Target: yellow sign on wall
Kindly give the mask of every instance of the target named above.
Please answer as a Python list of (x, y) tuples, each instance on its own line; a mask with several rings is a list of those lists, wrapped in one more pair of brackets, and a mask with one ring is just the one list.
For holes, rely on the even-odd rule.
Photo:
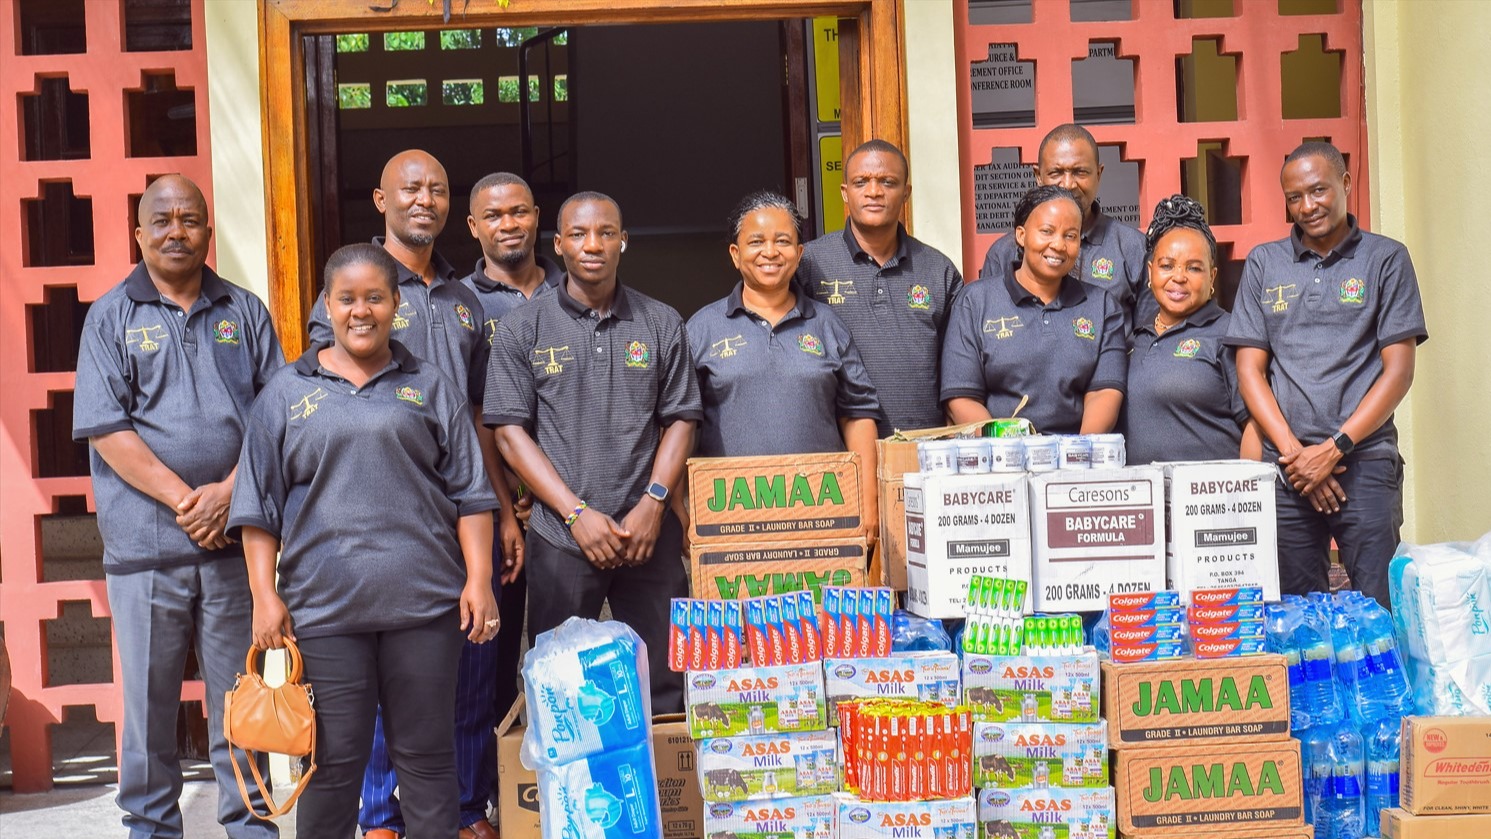
[(819, 138), (821, 217), (825, 234), (843, 229), (845, 222), (844, 206), (841, 190), (844, 179), (842, 156), (842, 142), (840, 136), (832, 135)]
[(817, 118), (819, 122), (840, 122), (838, 19), (833, 17), (813, 18), (813, 56), (816, 94), (817, 98)]

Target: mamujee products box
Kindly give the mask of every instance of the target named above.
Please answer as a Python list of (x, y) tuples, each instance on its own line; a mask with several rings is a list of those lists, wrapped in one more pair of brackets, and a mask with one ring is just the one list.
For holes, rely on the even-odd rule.
[(688, 461), (689, 491), (687, 496), (694, 544), (763, 540), (834, 539), (861, 537), (863, 524), (861, 481), (874, 479), (863, 474), (858, 455), (848, 452), (726, 458), (693, 458)]
[(1167, 571), (1170, 587), (1187, 596), (1194, 589), (1229, 588), (1251, 585), (1262, 586), (1265, 601), (1276, 601), (1280, 598), (1275, 491), (1276, 465), (1254, 461), (1234, 460), (1222, 461), (1163, 463), (1168, 513)]
[(1103, 710), (1113, 750), (1172, 744), (1196, 745), (1201, 741), (1287, 740), (1290, 735), (1290, 703), (1286, 662), (1281, 654), (1200, 660), (1190, 658), (1126, 664), (1102, 663)]
[[(696, 839), (703, 834), (703, 805), (696, 768), (695, 746), (684, 715), (659, 715), (653, 720), (652, 740), (664, 839)], [(525, 727), (518, 717), (525, 704), (522, 695), (498, 727), (498, 807), (500, 833), (506, 839), (541, 839), (538, 784), (535, 772), (524, 767), (519, 758)]]
[(1064, 470), (1029, 475), (1033, 563), (1033, 607), (1038, 611), (1100, 611), (1106, 608), (1108, 594), (1165, 590), (1166, 561), (1165, 556), (1164, 475), (1159, 467), (1143, 466), (1104, 470)]
[(907, 610), (922, 617), (951, 619), (964, 618), (969, 579), (974, 575), (1031, 581), (1031, 535), (1027, 479), (1023, 473), (997, 473), (954, 475), (929, 475), (914, 473), (904, 475), (908, 593)]
[(806, 590), (812, 592), (815, 602), (821, 602), (823, 586), (858, 587), (866, 585), (867, 547), (863, 538), (777, 541), (749, 539), (737, 542), (715, 542), (691, 545), (691, 589), (696, 598), (729, 600)]

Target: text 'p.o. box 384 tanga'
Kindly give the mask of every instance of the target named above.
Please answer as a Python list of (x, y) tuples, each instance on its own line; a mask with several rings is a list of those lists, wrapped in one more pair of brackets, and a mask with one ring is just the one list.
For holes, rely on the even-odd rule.
[(1165, 589), (1166, 555), (1163, 472), (1159, 467), (1146, 466), (1104, 470), (1063, 470), (1029, 476), (1031, 506), (1034, 609), (1042, 611), (1099, 611), (1106, 608), (1109, 593), (1156, 591)]

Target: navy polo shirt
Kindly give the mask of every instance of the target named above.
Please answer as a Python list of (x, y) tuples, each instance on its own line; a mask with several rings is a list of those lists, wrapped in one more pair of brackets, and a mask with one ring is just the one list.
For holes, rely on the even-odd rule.
[[(155, 287), (143, 262), (125, 279), (92, 304), (85, 319), (78, 359), (74, 400), (73, 439), (80, 440), (133, 429), (159, 460), (192, 488), (225, 479), (235, 466), (251, 404), (285, 359), (266, 308), (258, 298), (203, 267), (200, 297), (187, 312), (163, 297)], [(146, 570), (243, 555), (239, 545), (209, 552), (192, 541), (176, 522), (176, 512), (128, 484), (90, 446), (90, 465), (99, 527), (104, 543), (103, 565), (108, 574)]]
[(686, 324), (693, 363), (699, 379), (704, 415), (698, 431), (695, 455), (708, 457), (837, 452), (846, 450), (838, 420), (845, 418), (881, 419), (875, 390), (847, 327), (833, 312), (800, 294), (795, 305), (775, 326), (744, 306), (741, 283), (730, 295), (699, 310)]
[(1119, 429), (1126, 435), (1127, 462), (1139, 464), (1162, 461), (1233, 459), (1239, 456), (1242, 428), (1249, 417), (1238, 390), (1233, 349), (1224, 344), (1230, 317), (1212, 300), (1160, 336), (1151, 323), (1140, 323), (1135, 330), (1128, 362), (1128, 381)]
[(950, 310), (964, 283), (952, 262), (937, 250), (908, 235), (903, 227), (898, 227), (899, 244), (896, 254), (882, 267), (861, 246), (848, 225), (839, 235), (826, 235), (806, 245), (797, 274), (798, 283), (815, 301), (827, 304), (844, 323), (854, 339), (879, 398), (883, 416), (878, 425), (879, 436), (889, 436), (893, 431), (941, 426), (946, 423), (938, 398), (939, 363)]
[[(391, 337), (402, 344), (416, 357), (428, 360), (466, 386), (470, 403), (481, 406), (485, 383), (489, 345), (482, 329), (486, 318), (476, 293), (462, 283), (454, 268), (438, 252), (431, 256), (436, 278), (427, 286), (421, 276), (398, 261), (400, 304), (393, 323)], [(313, 307), (309, 325), (309, 336), (312, 343), (332, 343), (333, 334), (326, 307), (324, 288)], [(373, 244), (383, 247), (385, 237), (373, 237)]]
[[(1082, 233), (1079, 259), (1071, 272), (1073, 277), (1101, 288), (1120, 302), (1125, 316), (1125, 335), (1132, 331), (1133, 324), (1153, 319), (1159, 308), (1147, 286), (1147, 243), (1143, 233), (1103, 214), (1098, 203), (1093, 202), (1094, 223)], [(1020, 262), (1018, 245), (1012, 232), (997, 239), (989, 249), (979, 274), (979, 279), (1002, 276), (1006, 265)]]
[(228, 525), (236, 536), (245, 524), (265, 530), (281, 541), (278, 588), (289, 609), (298, 638), (380, 631), (419, 625), (445, 614), (456, 605), (467, 577), (457, 533), (458, 518), (495, 510), (499, 506), (483, 467), (465, 392), (448, 374), (417, 359), (395, 340), (391, 363), (360, 388), (320, 365), (317, 353), (327, 345), (317, 344), (273, 378), (254, 405), (239, 463)]
[[(1351, 232), (1330, 254), (1318, 255), (1304, 245), (1297, 225), (1286, 239), (1260, 245), (1249, 253), (1234, 305), (1227, 343), (1239, 347), (1253, 347), (1270, 352), (1269, 382), (1284, 417), (1296, 437), (1306, 445), (1318, 443), (1338, 432), (1383, 371), (1381, 348), (1410, 338), (1422, 344), (1428, 337), (1416, 275), (1406, 248), (1395, 240), (1360, 230), (1354, 216), (1347, 216)], [(1377, 431), (1357, 443), (1351, 459), (1398, 457), (1397, 431), (1391, 417)], [(1272, 442), (1265, 440), (1266, 451), (1275, 458), (1278, 453)]]
[(564, 273), (554, 261), (538, 255), (535, 262), (544, 269), (544, 279), (534, 290), (531, 298), (527, 297), (518, 289), (505, 283), (491, 279), (485, 273), (486, 261), (485, 257), (478, 260), (472, 273), (460, 281), (475, 293), (481, 305), (484, 316), (483, 333), (490, 347), (497, 323), (509, 312), (531, 300), (553, 292), (557, 284), (563, 280)]
[[(565, 484), (587, 504), (619, 521), (640, 499), (649, 482), (662, 428), (678, 421), (697, 421), (703, 417), (698, 385), (691, 363), (683, 321), (674, 308), (618, 283), (613, 305), (605, 317), (573, 299), (562, 280), (551, 295), (536, 298), (503, 317), (495, 332), (483, 417), (488, 426), (519, 425), (534, 438)], [(563, 521), (571, 510), (556, 511), (536, 503), (529, 527), (553, 546), (572, 551), (579, 550)]]
[(1091, 285), (1066, 276), (1057, 295), (1048, 305), (1018, 284), (1011, 264), (1002, 277), (969, 285), (955, 304), (943, 353), (941, 400), (964, 397), (982, 401), (995, 418), (1011, 416), (1025, 394), (1031, 399), (1020, 415), (1030, 420), (1042, 434), (1079, 433), (1087, 392), (1108, 389), (1124, 391), (1126, 379), (1126, 348), (1123, 315), (1117, 300)]

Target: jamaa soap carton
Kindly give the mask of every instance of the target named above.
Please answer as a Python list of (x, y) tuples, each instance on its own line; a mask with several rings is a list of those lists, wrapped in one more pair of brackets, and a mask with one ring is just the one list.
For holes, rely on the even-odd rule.
[(981, 836), (991, 839), (1117, 839), (1116, 797), (1114, 787), (1105, 787), (1096, 789), (981, 789), (978, 799), (978, 818), (982, 828)]
[(704, 832), (707, 837), (732, 837), (736, 839), (835, 839), (835, 800), (829, 794), (757, 801), (704, 803)]
[(520, 755), (523, 765), (537, 772), (542, 834), (569, 839), (653, 839), (660, 835), (661, 815), (651, 735), (651, 714), (646, 646), (626, 624), (571, 618), (558, 627), (539, 635), (525, 662), (523, 673), (530, 718)]
[(686, 681), (686, 707), (691, 735), (696, 739), (803, 731), (819, 731), (828, 727), (822, 667), (818, 662), (762, 667), (750, 667), (713, 671), (690, 671)]

